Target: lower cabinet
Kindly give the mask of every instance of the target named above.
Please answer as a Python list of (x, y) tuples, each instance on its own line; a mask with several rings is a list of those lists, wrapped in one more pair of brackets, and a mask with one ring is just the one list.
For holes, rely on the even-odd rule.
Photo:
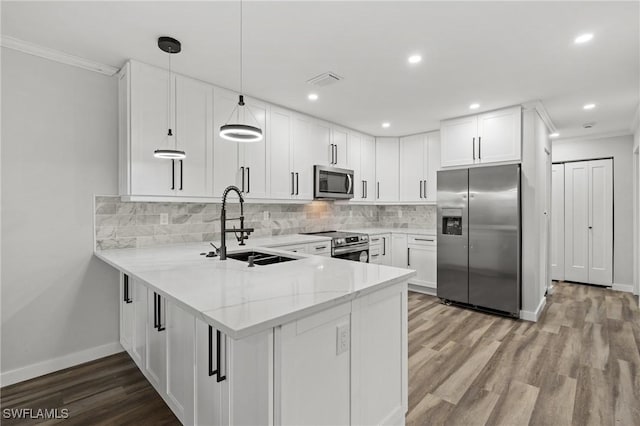
[(280, 246), (275, 246), (272, 248), (298, 253), (303, 253), (331, 257), (331, 241), (326, 241), (326, 242), (308, 243), (292, 245)]
[(391, 265), (396, 267), (405, 268), (409, 267), (408, 266), (407, 234), (392, 234), (392, 261)]
[[(403, 424), (407, 407), (407, 282), (399, 283), (343, 304), (238, 340), (232, 339), (158, 294), (137, 280), (130, 280), (131, 303), (127, 303), (123, 286), (121, 317), (121, 341), (130, 343), (125, 347), (150, 382), (183, 424), (229, 425)], [(125, 305), (133, 306), (133, 312), (125, 313)], [(144, 315), (139, 314), (144, 306)]]
[(381, 234), (377, 235), (370, 235), (370, 263), (380, 264), (390, 266), (392, 263), (392, 242), (391, 244), (392, 239), (391, 234)]
[(437, 247), (435, 238), (416, 235), (408, 235), (408, 267), (412, 269), (416, 270), (416, 276), (410, 279), (411, 284), (432, 289), (436, 289), (437, 283), (437, 264), (436, 251)]

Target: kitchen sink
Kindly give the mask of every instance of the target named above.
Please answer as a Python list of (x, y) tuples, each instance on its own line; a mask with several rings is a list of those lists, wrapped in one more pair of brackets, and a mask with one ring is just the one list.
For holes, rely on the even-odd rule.
[(250, 250), (252, 251), (247, 251), (232, 253), (227, 254), (227, 258), (229, 258), (240, 261), (249, 262), (249, 257), (252, 256), (254, 257), (254, 264), (261, 266), (291, 261), (298, 260), (297, 258), (288, 257), (277, 254), (268, 253), (256, 251)]

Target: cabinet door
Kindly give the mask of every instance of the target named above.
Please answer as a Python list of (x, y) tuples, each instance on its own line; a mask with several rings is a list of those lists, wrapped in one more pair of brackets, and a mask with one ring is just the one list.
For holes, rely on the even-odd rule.
[(345, 129), (333, 127), (331, 140), (335, 147), (334, 162), (335, 167), (346, 168), (348, 164), (347, 151), (348, 153), (348, 133)]
[(369, 263), (376, 264), (382, 264), (382, 244), (379, 242), (375, 243), (371, 243), (370, 245), (369, 256)]
[(145, 369), (146, 355), (147, 333), (149, 329), (147, 321), (148, 317), (148, 292), (146, 287), (140, 282), (134, 279), (130, 279), (130, 283), (134, 283), (132, 288), (134, 311), (134, 333), (131, 354), (134, 361), (142, 371)]
[(313, 164), (326, 165), (333, 165), (335, 154), (331, 140), (331, 129), (330, 124), (315, 120), (314, 119), (310, 124), (310, 131), (309, 135), (310, 145), (314, 153), (313, 158)]
[(588, 162), (565, 163), (565, 272), (565, 280), (589, 283), (589, 265), (588, 261), (589, 251), (589, 199), (588, 176)]
[(198, 425), (206, 425), (217, 426), (229, 424), (229, 379), (218, 382), (216, 374), (210, 375), (210, 371), (215, 371), (217, 363), (217, 347), (216, 330), (212, 329), (210, 334), (208, 324), (196, 318), (195, 361), (195, 410), (194, 423)]
[(360, 162), (361, 178), (365, 185), (365, 195), (364, 199), (368, 201), (374, 201), (376, 194), (376, 145), (375, 138), (368, 136), (364, 136), (361, 141), (361, 160)]
[[(148, 298), (147, 314), (147, 338), (145, 371), (150, 382), (160, 394), (165, 394), (166, 376), (166, 331), (152, 326), (157, 322), (156, 311), (158, 302), (156, 297), (156, 293), (150, 289), (147, 289)], [(166, 302), (164, 298), (160, 298), (159, 302), (160, 306), (160, 315), (162, 319), (166, 318)], [(164, 326), (166, 321), (161, 321)]]
[(376, 199), (380, 201), (399, 201), (399, 149), (398, 138), (376, 138), (376, 176), (377, 180), (375, 189), (376, 193)]
[(505, 161), (516, 161), (521, 159), (521, 107), (515, 107), (479, 115), (478, 122), (477, 157), (481, 163), (487, 163)]
[(410, 244), (408, 247), (408, 268), (416, 270), (416, 276), (410, 279), (410, 283), (434, 289), (436, 288), (436, 275), (437, 271), (436, 252), (436, 247), (435, 243), (434, 243), (424, 245), (420, 244)]
[(306, 244), (306, 252), (310, 254), (323, 256), (327, 257), (331, 257), (331, 241), (326, 241), (322, 242), (310, 243)]
[(178, 148), (184, 150), (186, 154), (186, 159), (176, 161), (176, 195), (198, 197), (213, 196), (212, 168), (213, 152), (213, 128), (213, 90), (211, 86), (198, 81), (176, 75), (176, 124), (175, 135)]
[(166, 352), (167, 372), (166, 393), (174, 412), (183, 424), (193, 424), (194, 418), (194, 356), (195, 334), (195, 318), (191, 315), (171, 302), (166, 302), (166, 313), (163, 317), (166, 321), (166, 339), (167, 345)]
[[(238, 97), (235, 93), (221, 89), (214, 89), (214, 105), (213, 110), (214, 114), (213, 139), (213, 186), (214, 196), (221, 196), (225, 188), (230, 185), (234, 185), (239, 186), (241, 182), (241, 174), (238, 162), (238, 143), (224, 139), (219, 134), (219, 130), (222, 125), (227, 124), (232, 112), (238, 101)], [(233, 122), (236, 118), (234, 112), (234, 117), (230, 118)]]
[(407, 362), (408, 357), (407, 332), (407, 284), (402, 283), (357, 299), (353, 301), (352, 326), (353, 331), (352, 350), (351, 420), (350, 425), (381, 425), (404, 424), (408, 404), (407, 385), (408, 381)]
[(588, 212), (589, 218), (588, 230), (589, 234), (589, 283), (604, 285), (611, 285), (613, 277), (612, 269), (613, 249), (613, 192), (612, 159), (589, 161), (588, 166), (589, 206)]
[(168, 130), (172, 124), (173, 106), (168, 112), (169, 75), (167, 71), (132, 61), (130, 69), (131, 75), (131, 123), (130, 162), (131, 194), (136, 195), (156, 195), (160, 196), (175, 195), (175, 184), (171, 160), (160, 159), (154, 158), (154, 150), (159, 149), (175, 149), (175, 138), (168, 136)]
[(268, 140), (270, 164), (269, 163), (270, 198), (277, 199), (290, 199), (294, 195), (295, 189), (295, 179), (291, 175), (293, 166), (292, 155), (292, 135), (293, 119), (290, 111), (271, 106), (269, 114), (269, 136)]
[(425, 161), (426, 167), (424, 179), (425, 179), (425, 201), (436, 202), (437, 198), (437, 172), (440, 168), (441, 155), (440, 154), (440, 132), (431, 132), (426, 135), (426, 149), (425, 151), (426, 157)]
[(371, 235), (370, 238), (371, 247), (370, 250), (370, 256), (372, 259), (374, 258), (373, 247), (376, 247), (375, 253), (376, 263), (391, 266), (392, 262), (392, 258), (391, 254), (392, 250), (392, 245), (391, 234), (380, 234), (378, 235)]
[(476, 158), (475, 145), (477, 141), (477, 116), (471, 116), (456, 119), (443, 121), (441, 124), (441, 167), (457, 166), (473, 164)]
[(293, 121), (293, 170), (294, 176), (290, 176), (292, 186), (295, 186), (295, 194), (294, 198), (304, 200), (312, 200), (314, 195), (313, 190), (313, 167), (317, 158), (314, 156), (316, 152), (312, 139), (311, 120), (307, 117), (299, 115), (295, 115)]
[(277, 374), (276, 383), (280, 382), (280, 419), (275, 424), (288, 425), (346, 425), (350, 423), (350, 302), (284, 325), (277, 331), (276, 340), (279, 344), (279, 362), (276, 369)]
[(135, 312), (133, 302), (133, 283), (126, 274), (120, 274), (120, 343), (126, 351), (131, 352), (135, 327), (134, 320)]
[(308, 252), (308, 248), (306, 244), (301, 244), (297, 245), (291, 245), (274, 247), (281, 250), (288, 251), (296, 253), (306, 253)]
[(392, 234), (392, 266), (403, 268), (407, 268), (408, 264), (408, 257), (407, 234)]
[(349, 152), (348, 157), (348, 168), (354, 170), (354, 194), (353, 201), (360, 201), (364, 199), (364, 182), (361, 173), (361, 161), (362, 157), (361, 153), (362, 135), (353, 132), (349, 132), (348, 149)]
[(399, 143), (400, 147), (400, 166), (399, 170), (400, 176), (400, 201), (424, 201), (424, 186), (425, 150), (425, 134), (420, 134), (401, 138)]
[[(245, 143), (239, 144), (239, 164), (244, 167), (244, 180), (240, 180), (245, 183), (243, 190), (248, 198), (267, 198), (266, 174), (267, 142), (264, 138), (262, 141), (255, 143)], [(245, 97), (245, 118), (243, 122), (258, 126), (263, 130), (263, 135), (267, 135), (266, 122), (266, 106), (262, 103)]]

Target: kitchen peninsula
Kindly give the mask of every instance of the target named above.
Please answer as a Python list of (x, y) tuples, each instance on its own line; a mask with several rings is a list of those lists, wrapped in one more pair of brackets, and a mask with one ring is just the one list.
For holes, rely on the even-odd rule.
[[(201, 243), (145, 248), (97, 251), (96, 256), (121, 271), (120, 308), (120, 340), (140, 369), (183, 424), (402, 424), (407, 408), (407, 281), (416, 273), (410, 270), (285, 251), (279, 248), (287, 244), (326, 244), (327, 238), (307, 235), (287, 235), (249, 240), (246, 246), (229, 245), (228, 260), (200, 255), (211, 251), (211, 246)], [(233, 254), (244, 251), (261, 252), (294, 259), (284, 262), (252, 267), (245, 261), (232, 259)]]

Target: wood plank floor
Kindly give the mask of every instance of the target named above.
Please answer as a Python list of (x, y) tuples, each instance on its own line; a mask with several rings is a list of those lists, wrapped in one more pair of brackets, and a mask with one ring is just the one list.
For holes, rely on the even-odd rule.
[[(409, 297), (409, 408), (407, 425), (554, 425), (602, 425), (631, 426), (640, 425), (640, 314), (637, 298), (629, 294), (583, 285), (560, 283), (548, 299), (544, 315), (538, 323), (513, 320), (442, 304), (434, 297), (413, 293)], [(70, 419), (56, 421), (69, 425), (110, 424), (119, 425), (178, 425), (178, 421), (128, 356), (122, 353), (0, 389), (1, 408), (68, 408)], [(56, 424), (3, 418), (2, 425)]]
[(629, 294), (586, 285), (559, 283), (547, 301), (547, 306), (540, 321), (536, 323), (514, 320), (441, 304), (437, 298), (410, 292), (409, 301), (409, 409), (407, 425), (610, 425), (628, 426), (640, 425), (640, 314), (637, 298)]

